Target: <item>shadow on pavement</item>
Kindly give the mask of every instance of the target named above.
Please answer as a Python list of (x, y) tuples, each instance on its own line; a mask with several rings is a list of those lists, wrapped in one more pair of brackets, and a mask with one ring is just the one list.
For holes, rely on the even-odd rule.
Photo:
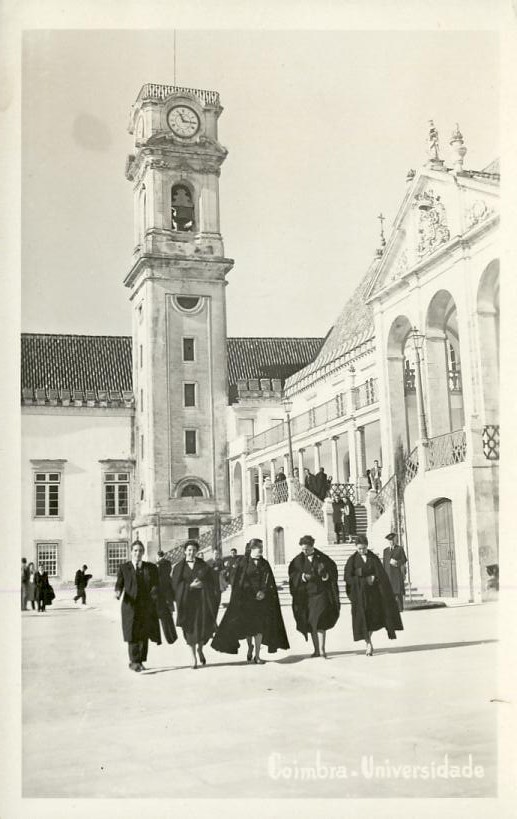
[[(378, 649), (374, 647), (374, 656), (378, 656), (384, 654), (390, 654), (447, 649), (451, 648), (466, 647), (493, 643), (497, 643), (498, 639), (485, 639), (487, 640), (467, 641), (432, 644), (427, 643), (418, 645), (404, 646), (396, 646)], [(354, 650), (356, 651), (333, 652), (329, 652), (327, 656), (364, 655), (366, 650)]]

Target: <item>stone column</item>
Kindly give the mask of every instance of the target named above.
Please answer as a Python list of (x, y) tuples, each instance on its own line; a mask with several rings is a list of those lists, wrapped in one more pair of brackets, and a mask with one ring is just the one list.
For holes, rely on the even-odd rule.
[(264, 499), (264, 480), (263, 465), (259, 464), (257, 468), (258, 474), (259, 499), (259, 502), (263, 503)]
[(298, 451), (298, 466), (300, 482), (301, 480), (303, 483), (304, 465), (304, 459), (303, 457), (305, 450), (304, 448), (300, 448)]
[(482, 374), (481, 384), (482, 394), (480, 404), (484, 409), (482, 419), (485, 424), (499, 424), (499, 355), (498, 318), (496, 308), (478, 309), (477, 314), (478, 333), (480, 354), (480, 362)]
[(340, 480), (339, 473), (338, 444), (339, 436), (333, 436), (331, 440), (331, 454), (332, 474), (334, 483), (339, 483)]
[[(288, 454), (284, 454), (283, 457), (283, 466), (284, 474), (289, 475), (289, 458)], [(294, 469), (294, 464), (293, 467)]]
[(391, 472), (392, 470), (393, 452), (396, 446), (398, 437), (401, 438), (404, 448), (408, 447), (408, 438), (406, 416), (406, 410), (404, 390), (403, 362), (404, 358), (402, 354), (389, 354), (387, 358), (388, 392), (389, 400), (389, 425), (391, 441), (389, 443), (389, 448), (386, 452), (383, 445), (383, 458), (384, 462), (388, 461)]
[(429, 436), (432, 437), (449, 432), (451, 428), (448, 378), (448, 366), (446, 350), (446, 334), (432, 329), (426, 340), (426, 360), (421, 366), (426, 367), (427, 375), (427, 396), (428, 412), (427, 423)]
[(318, 442), (313, 445), (314, 459), (314, 475), (315, 473), (316, 475), (320, 468), (320, 448), (321, 444)]
[(348, 444), (349, 451), (350, 471), (349, 482), (355, 485), (357, 478), (357, 459), (356, 436), (355, 423), (347, 428)]
[(357, 435), (357, 465), (358, 477), (364, 477), (366, 473), (366, 459), (365, 436), (365, 431), (364, 426), (359, 426), (356, 431)]
[(270, 462), (270, 475), (271, 481), (273, 481), (274, 483), (276, 473), (275, 466), (275, 459), (271, 459)]

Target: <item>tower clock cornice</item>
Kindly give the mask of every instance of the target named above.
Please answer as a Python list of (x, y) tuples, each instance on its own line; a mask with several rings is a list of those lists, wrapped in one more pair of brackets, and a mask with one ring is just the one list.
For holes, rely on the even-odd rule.
[(131, 155), (127, 158), (125, 173), (127, 179), (131, 181), (138, 181), (148, 168), (165, 170), (195, 172), (220, 176), (220, 167), (229, 152), (220, 145), (211, 143), (201, 150), (198, 145), (180, 146), (165, 138), (161, 141), (141, 148), (136, 155)]
[(145, 280), (152, 278), (169, 279), (174, 278), (184, 280), (215, 281), (219, 280), (223, 281), (228, 272), (233, 268), (234, 260), (229, 258), (215, 258), (187, 257), (181, 254), (173, 254), (165, 256), (154, 254), (142, 254), (137, 259), (124, 280), (124, 286), (129, 287), (134, 287), (136, 283), (140, 284)]

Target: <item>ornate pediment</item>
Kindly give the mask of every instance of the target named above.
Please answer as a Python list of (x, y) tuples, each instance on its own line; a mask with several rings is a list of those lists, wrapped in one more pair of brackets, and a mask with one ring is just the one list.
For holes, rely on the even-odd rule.
[(415, 205), (418, 210), (418, 241), (416, 252), (419, 260), (431, 253), (438, 247), (450, 239), (450, 232), (447, 222), (446, 210), (440, 196), (431, 189), (427, 189), (415, 197)]

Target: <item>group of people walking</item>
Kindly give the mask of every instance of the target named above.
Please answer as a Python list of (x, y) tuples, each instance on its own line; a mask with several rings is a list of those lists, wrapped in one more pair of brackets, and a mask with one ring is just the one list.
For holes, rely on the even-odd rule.
[(51, 605), (55, 595), (52, 587), (49, 582), (48, 574), (43, 565), (39, 565), (37, 571), (33, 562), (27, 563), (26, 557), (21, 559), (21, 610), (25, 612), (30, 604), (32, 610), (37, 609), (38, 612), (45, 612), (47, 606)]
[[(131, 559), (119, 567), (115, 593), (121, 604), (123, 638), (128, 644), (129, 668), (137, 673), (145, 669), (149, 640), (161, 645), (161, 636), (171, 645), (177, 640), (176, 627), (181, 628), (192, 655), (192, 669), (207, 665), (203, 647), (210, 641), (213, 649), (221, 653), (238, 654), (241, 641), (247, 641), (246, 662), (263, 665), (263, 647), (270, 653), (290, 648), (282, 614), (273, 569), (263, 555), (263, 541), (254, 538), (247, 544), (244, 556), (238, 557), (235, 550), (225, 562), (216, 549), (211, 560), (200, 559), (198, 541), (188, 540), (184, 547), (184, 556), (173, 568), (163, 553), (159, 552), (157, 564), (143, 560), (144, 546), (138, 539), (132, 544)], [(326, 633), (337, 624), (340, 613), (338, 571), (335, 561), (316, 548), (313, 536), (305, 535), (299, 541), (301, 551), (289, 564), (289, 585), (296, 628), (307, 640), (310, 634), (313, 646), (312, 656), (326, 658)], [(351, 604), (353, 638), (366, 642), (366, 656), (373, 655), (372, 632), (385, 628), (391, 640), (403, 627), (400, 615), (402, 595), (398, 604), (388, 574), (381, 561), (368, 547), (367, 537), (360, 535), (356, 539), (356, 550), (346, 562), (343, 577)], [(384, 564), (389, 570), (402, 572), (405, 556), (400, 546), (396, 554), (392, 544), (384, 556)], [(228, 583), (232, 586), (230, 601), (219, 624), (217, 620), (222, 592)], [(176, 626), (173, 621), (174, 606), (176, 610)]]

